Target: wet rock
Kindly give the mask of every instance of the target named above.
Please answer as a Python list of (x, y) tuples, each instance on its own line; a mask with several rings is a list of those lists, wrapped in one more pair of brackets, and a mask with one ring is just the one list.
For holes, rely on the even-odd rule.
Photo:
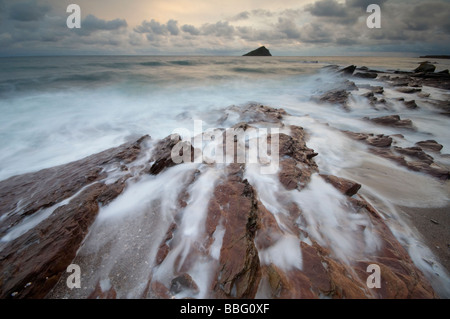
[(155, 261), (156, 265), (160, 265), (166, 257), (170, 250), (170, 246), (169, 248), (168, 243), (173, 237), (173, 233), (177, 226), (177, 224), (173, 222), (167, 231), (166, 235), (159, 247), (156, 257)]
[(391, 146), (392, 142), (392, 138), (390, 136), (386, 136), (382, 134), (378, 135), (363, 133), (357, 133), (349, 131), (343, 131), (345, 134), (355, 140), (362, 141), (371, 146), (378, 147), (387, 147)]
[(279, 177), (281, 183), (288, 189), (302, 189), (309, 181), (312, 174), (318, 171), (317, 165), (313, 158), (318, 155), (311, 149), (306, 146), (305, 139), (305, 132), (301, 127), (295, 126), (291, 126), (291, 135), (281, 134), (279, 136), (280, 168)]
[(355, 65), (351, 65), (349, 66), (348, 66), (340, 70), (339, 69), (339, 73), (346, 75), (352, 75), (354, 72), (356, 68), (356, 66)]
[(428, 62), (422, 62), (414, 71), (415, 73), (424, 72), (426, 73), (431, 72), (431, 73), (435, 71), (436, 67), (436, 66)]
[(370, 104), (375, 104), (378, 100), (374, 95), (374, 93), (372, 92), (368, 92), (364, 94), (361, 96), (365, 97), (369, 100)]
[(397, 89), (398, 92), (407, 94), (411, 94), (419, 92), (421, 92), (421, 89), (418, 88), (406, 87), (405, 88), (401, 88)]
[(412, 100), (408, 101), (405, 101), (404, 104), (408, 109), (417, 109), (418, 107), (415, 101), (416, 100)]
[(212, 286), (213, 294), (219, 298), (254, 298), (261, 276), (260, 264), (257, 250), (254, 241), (255, 235), (259, 225), (258, 203), (254, 189), (247, 181), (242, 179), (243, 173), (243, 164), (231, 164), (228, 168), (228, 177), (214, 189), (213, 197), (210, 201), (208, 211), (207, 229), (213, 229), (218, 224), (219, 220), (223, 220), (223, 226), (225, 230), (222, 241), (218, 267), (214, 276)]
[[(32, 216), (41, 210), (52, 206), (78, 193), (65, 205), (55, 208), (52, 214), (37, 225), (18, 237), (2, 244), (3, 248), (0, 253), (0, 298), (11, 298), (11, 293), (16, 292), (14, 298), (43, 298), (52, 288), (75, 256), (98, 212), (100, 199), (105, 204), (110, 202), (122, 192), (125, 186), (126, 175), (113, 184), (106, 184), (100, 180), (107, 176), (101, 172), (105, 166), (115, 166), (120, 167), (121, 163), (129, 163), (137, 158), (141, 150), (141, 146), (149, 137), (143, 137), (137, 141), (93, 155), (81, 160), (64, 165), (18, 176), (0, 182), (0, 197), (5, 198), (0, 209), (1, 215), (8, 213), (8, 217), (3, 219), (0, 226), (2, 236), (6, 234), (9, 228), (20, 223), (27, 216)], [(19, 202), (24, 198), (23, 212), (27, 215), (14, 212)], [(34, 193), (28, 203), (27, 196)], [(33, 285), (25, 287), (28, 282), (33, 282)]]
[(373, 79), (377, 78), (378, 74), (373, 72), (358, 72), (353, 75), (355, 77), (366, 79)]
[[(373, 148), (369, 151), (377, 155), (391, 160), (411, 170), (425, 173), (432, 176), (442, 180), (446, 180), (450, 179), (450, 171), (446, 168), (440, 166), (432, 161), (432, 157), (429, 156), (425, 153), (413, 148), (399, 148), (398, 146), (395, 150), (396, 154), (391, 149), (387, 149)], [(407, 160), (404, 155), (408, 156), (411, 160)], [(396, 155), (398, 154), (405, 154), (403, 155)]]
[(366, 141), (368, 145), (376, 147), (387, 147), (391, 146), (392, 142), (392, 138), (390, 136), (380, 135), (376, 135), (378, 136), (368, 137)]
[[(194, 149), (189, 142), (181, 142), (181, 137), (178, 135), (171, 135), (161, 140), (155, 145), (154, 150), (155, 150), (150, 161), (155, 163), (149, 168), (148, 172), (153, 175), (157, 175), (158, 174), (165, 169), (176, 165), (172, 158), (172, 152), (175, 146), (180, 142), (187, 146), (181, 146), (178, 155), (183, 158), (187, 162), (194, 162)], [(185, 149), (190, 149), (190, 154), (185, 154), (183, 153)]]
[(388, 115), (390, 116), (385, 116), (374, 118), (365, 118), (365, 119), (377, 124), (387, 126), (410, 129), (415, 129), (411, 120), (407, 119), (402, 120), (399, 115)]
[(425, 163), (429, 165), (433, 163), (434, 161), (432, 157), (427, 154), (419, 147), (410, 147), (408, 148), (394, 147), (394, 150), (398, 153), (409, 156), (409, 157), (413, 157), (420, 160)]
[(356, 90), (357, 91), (359, 89), (354, 82), (349, 80), (345, 80), (343, 84), (342, 89), (345, 89), (347, 91), (352, 91)]
[(112, 286), (108, 289), (105, 291), (103, 291), (101, 287), (100, 282), (98, 282), (94, 290), (88, 297), (88, 299), (116, 299), (117, 295), (116, 291), (115, 290)]
[(443, 146), (436, 141), (434, 140), (428, 140), (424, 141), (420, 141), (415, 144), (419, 146), (423, 149), (436, 152), (440, 152), (442, 150)]
[(401, 79), (397, 79), (392, 83), (391, 84), (392, 86), (397, 87), (405, 87), (409, 86), (409, 80)]
[(226, 110), (232, 111), (238, 114), (239, 118), (242, 123), (246, 123), (247, 125), (260, 122), (273, 123), (281, 124), (281, 120), (283, 116), (287, 114), (285, 110), (281, 108), (277, 109), (260, 104), (254, 103), (250, 103), (243, 106), (231, 106)]
[(359, 190), (361, 188), (361, 184), (355, 182), (350, 180), (334, 176), (335, 175), (326, 175), (320, 174), (321, 177), (327, 182), (331, 184), (343, 194), (347, 196), (352, 196), (356, 194)]
[(348, 105), (347, 104), (350, 93), (345, 90), (333, 90), (325, 93), (320, 96), (313, 98), (316, 100), (320, 103), (338, 104), (342, 106), (344, 109), (348, 109)]
[(383, 94), (384, 92), (384, 87), (380, 86), (374, 86), (366, 84), (360, 84), (359, 87), (360, 88), (368, 89), (369, 90), (374, 94)]
[(183, 274), (178, 276), (171, 281), (170, 292), (171, 294), (175, 295), (183, 291), (189, 290), (190, 291), (194, 294), (198, 292), (199, 289), (197, 285), (190, 275), (186, 273)]

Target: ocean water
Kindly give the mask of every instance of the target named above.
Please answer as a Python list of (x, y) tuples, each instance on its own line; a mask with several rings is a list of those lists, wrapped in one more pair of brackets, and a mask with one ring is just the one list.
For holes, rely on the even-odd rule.
[[(409, 171), (389, 161), (370, 154), (365, 146), (344, 136), (339, 130), (391, 135), (401, 133), (405, 138), (396, 140), (397, 145), (408, 147), (421, 140), (435, 139), (444, 146), (441, 154), (450, 153), (449, 120), (430, 105), (429, 99), (448, 100), (448, 92), (424, 86), (423, 92), (431, 94), (429, 98), (415, 98), (420, 109), (408, 110), (396, 98), (412, 99), (377, 80), (351, 79), (358, 84), (380, 85), (385, 87), (384, 97), (393, 103), (390, 110), (374, 110), (362, 95), (368, 90), (353, 91), (349, 113), (336, 106), (320, 105), (311, 100), (312, 96), (336, 87), (343, 80), (322, 67), (333, 64), (365, 66), (378, 70), (413, 70), (423, 59), (414, 58), (332, 57), (263, 57), (95, 56), (89, 57), (32, 57), (0, 58), (0, 181), (16, 175), (70, 162), (138, 138), (148, 133), (154, 140), (168, 136), (176, 129), (194, 130), (194, 120), (203, 120), (203, 129), (235, 125), (237, 120), (230, 115), (225, 122), (221, 121), (229, 106), (239, 106), (254, 102), (277, 108), (284, 108), (290, 115), (283, 118), (284, 124), (302, 125), (310, 137), (306, 144), (320, 154), (315, 158), (321, 172), (349, 178), (362, 184), (361, 194), (377, 208), (394, 234), (442, 296), (450, 296), (449, 276), (419, 235), (405, 220), (396, 207), (449, 207), (449, 185), (421, 173)], [(179, 263), (202, 239), (207, 204), (216, 183), (224, 173), (221, 167), (207, 167), (191, 163), (176, 166), (156, 176), (147, 176), (130, 182), (124, 193), (106, 207), (102, 207), (89, 235), (79, 253), (81, 263), (85, 255), (90, 262), (81, 266), (93, 269), (87, 283), (93, 287), (98, 280), (106, 286), (115, 285), (119, 297), (135, 298), (141, 295), (150, 274), (160, 282), (169, 283)], [(370, 226), (366, 218), (357, 219), (340, 206), (346, 198), (315, 175), (305, 191), (285, 191), (275, 176), (259, 174), (258, 167), (247, 165), (245, 176), (258, 192), (260, 201), (273, 212), (283, 213), (285, 205), (279, 198), (288, 198), (302, 209), (309, 226), (305, 230), (318, 242), (328, 246), (342, 260), (358, 258), (354, 245), (357, 239), (349, 232), (337, 231), (338, 226), (348, 229)], [(151, 269), (158, 247), (178, 208), (173, 204), (197, 168), (204, 174), (188, 188), (190, 199), (180, 223), (182, 238), (174, 238), (177, 243), (160, 267)], [(288, 233), (273, 246), (259, 252), (262, 263), (275, 262), (280, 269), (302, 268), (302, 260), (297, 237)], [(179, 295), (200, 298), (207, 296), (212, 266), (218, 260), (224, 231), (220, 224), (214, 234), (209, 259), (197, 261), (189, 271), (201, 290), (197, 295)], [(373, 125), (361, 118), (397, 114), (414, 122), (417, 131), (407, 131)], [(56, 207), (51, 207), (36, 220), (13, 228), (0, 242), (6, 242), (22, 234), (53, 212)], [(365, 237), (367, 254), (378, 249), (378, 238), (368, 231)], [(434, 60), (438, 71), (450, 68), (450, 60)], [(117, 282), (121, 269), (130, 269), (132, 276)], [(449, 157), (434, 155), (437, 162), (450, 166)], [(149, 208), (160, 213), (149, 216)], [(64, 297), (75, 297), (68, 292)]]
[[(97, 56), (93, 57), (20, 57), (0, 58), (0, 179), (76, 160), (148, 133), (155, 138), (163, 138), (179, 127), (192, 129), (192, 119), (200, 119), (213, 126), (222, 109), (231, 105), (239, 105), (254, 101), (275, 107), (293, 108), (298, 114), (307, 113), (328, 121), (347, 121), (346, 117), (331, 118), (337, 114), (324, 112), (322, 108), (315, 109), (310, 100), (311, 94), (327, 85), (332, 85), (332, 78), (320, 77), (320, 68), (330, 64), (366, 66), (381, 70), (391, 69), (412, 70), (421, 59), (409, 58), (329, 57), (260, 57), (254, 58), (232, 57), (194, 57)], [(447, 61), (441, 60), (438, 69), (448, 68)], [(350, 117), (359, 118), (363, 110), (356, 110)]]

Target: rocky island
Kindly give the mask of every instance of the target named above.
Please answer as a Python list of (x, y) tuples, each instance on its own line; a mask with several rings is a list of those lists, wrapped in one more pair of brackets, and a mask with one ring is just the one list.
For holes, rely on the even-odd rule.
[(268, 49), (264, 46), (262, 46), (258, 48), (243, 55), (244, 56), (272, 56), (272, 55)]

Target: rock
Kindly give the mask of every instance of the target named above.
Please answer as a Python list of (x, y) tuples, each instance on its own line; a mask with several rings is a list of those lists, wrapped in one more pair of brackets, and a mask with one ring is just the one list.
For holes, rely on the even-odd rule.
[(416, 158), (429, 165), (433, 163), (434, 159), (423, 151), (420, 147), (410, 147), (408, 148), (394, 147), (394, 150), (398, 153), (412, 157)]
[(117, 295), (116, 291), (115, 290), (112, 286), (108, 289), (105, 291), (103, 291), (101, 287), (100, 282), (98, 282), (94, 290), (88, 297), (88, 299), (116, 299)]
[(376, 103), (378, 100), (374, 95), (374, 93), (372, 92), (368, 92), (362, 95), (362, 96), (367, 98), (372, 105)]
[(326, 175), (320, 174), (321, 177), (327, 182), (331, 184), (343, 194), (347, 196), (352, 196), (356, 194), (359, 190), (361, 188), (361, 184), (355, 182), (347, 179), (337, 177), (333, 175)]
[(223, 216), (225, 231), (222, 242), (222, 247), (220, 253), (219, 267), (214, 277), (213, 290), (215, 294), (218, 298), (254, 298), (261, 278), (260, 262), (254, 240), (256, 232), (259, 226), (258, 205), (254, 189), (249, 184), (247, 180), (242, 180), (242, 167), (236, 164), (233, 164), (236, 169), (234, 173), (228, 177), (226, 181), (216, 187), (212, 201), (209, 206), (208, 216)]
[(355, 133), (350, 131), (343, 131), (345, 134), (355, 140), (362, 141), (369, 145), (369, 146), (380, 147), (382, 148), (391, 146), (392, 142), (392, 138), (390, 136), (386, 136), (382, 134), (380, 135), (374, 136), (374, 134), (359, 133)]
[(232, 106), (227, 109), (227, 111), (231, 111), (237, 113), (241, 122), (245, 124), (250, 124), (262, 122), (273, 123), (281, 124), (281, 120), (283, 116), (287, 114), (285, 110), (281, 108), (279, 109), (272, 108), (261, 104), (254, 103), (250, 103), (243, 106)]
[(373, 72), (358, 72), (353, 75), (355, 77), (366, 79), (373, 79), (377, 78), (378, 74)]
[[(144, 278), (135, 278), (140, 296), (146, 298), (198, 297), (200, 290), (205, 293), (206, 298), (254, 298), (263, 293), (270, 298), (436, 298), (433, 290), (377, 211), (357, 193), (362, 185), (334, 175), (321, 175), (344, 195), (339, 197), (339, 205), (364, 223), (355, 228), (337, 227), (334, 231), (350, 231), (355, 234), (354, 240), (345, 245), (354, 245), (355, 255), (341, 260), (338, 251), (331, 251), (332, 243), (318, 240), (313, 232), (316, 225), (307, 218), (306, 212), (290, 195), (304, 189), (319, 170), (314, 159), (318, 154), (307, 146), (307, 133), (299, 126), (289, 126), (276, 136), (268, 134), (268, 145), (279, 139), (280, 168), (278, 174), (270, 177), (281, 182), (280, 192), (274, 194), (278, 204), (265, 207), (265, 200), (250, 178), (246, 179), (247, 167), (245, 163), (231, 163), (223, 167), (215, 167), (219, 175), (208, 198), (202, 198), (205, 205), (204, 223), (196, 235), (186, 239), (183, 217), (192, 200), (193, 184), (212, 167), (203, 165), (192, 173), (173, 202), (174, 214), (169, 216), (156, 240), (151, 231), (136, 237), (146, 253), (148, 245), (152, 247), (151, 260), (145, 254), (145, 265), (139, 263), (138, 250), (131, 249), (132, 263), (136, 270), (143, 269)], [(114, 298), (127, 295), (131, 279), (123, 277), (102, 289), (97, 274), (99, 264), (89, 260), (101, 250), (75, 256), (82, 242), (92, 249), (87, 234), (101, 204), (109, 203), (120, 194), (131, 175), (126, 164), (140, 164), (129, 169), (138, 177), (150, 172), (158, 174), (172, 165), (167, 159), (174, 141), (170, 136), (152, 144), (152, 159), (143, 164), (141, 154), (147, 138), (93, 156), (78, 163), (63, 165), (54, 170), (28, 174), (0, 182), (0, 196), (6, 200), (0, 204), (2, 216), (0, 223), (0, 234), (6, 234), (10, 222), (20, 223), (24, 217), (4, 215), (15, 209), (27, 188), (37, 191), (45, 184), (46, 191), (24, 203), (27, 212), (31, 215), (79, 192), (69, 203), (60, 207), (46, 220), (2, 248), (0, 252), (0, 298), (36, 298), (48, 296), (46, 292), (58, 282), (69, 297), (78, 294), (93, 298)], [(406, 149), (407, 155), (399, 155), (387, 146), (393, 140), (388, 136), (349, 132), (348, 134), (370, 145), (369, 149), (389, 157), (403, 159), (406, 166), (438, 172), (433, 163), (427, 166), (427, 158), (417, 149)], [(74, 262), (74, 256), (83, 260), (83, 272), (93, 274), (90, 287), (93, 291), (82, 289), (69, 291), (59, 278), (69, 263)], [(228, 109), (251, 121), (270, 120), (260, 125), (280, 125), (279, 116), (285, 116), (286, 112), (259, 105)], [(283, 267), (283, 263), (264, 258), (267, 249), (286, 249), (283, 242), (278, 246), (273, 246), (283, 239), (289, 239), (289, 248), (299, 249), (301, 256), (301, 267)], [(382, 271), (382, 289), (367, 289), (367, 264), (378, 264)], [(123, 174), (112, 184), (103, 183), (105, 165), (123, 168)], [(376, 235), (378, 248), (367, 254), (366, 231)], [(122, 257), (116, 265), (120, 273), (128, 271), (127, 262)], [(195, 282), (199, 268), (202, 272), (208, 266), (202, 279), (208, 278), (209, 282)], [(106, 241), (105, 246), (121, 249), (122, 242)], [(243, 120), (235, 126), (247, 131), (252, 126)], [(110, 262), (105, 255), (99, 254), (98, 261)], [(147, 212), (155, 215), (166, 211), (153, 209)], [(418, 161), (407, 162), (405, 158), (412, 156)], [(72, 181), (74, 189), (64, 186)], [(189, 245), (178, 245), (189, 239)], [(83, 288), (90, 283), (83, 282)], [(125, 227), (126, 232), (133, 228)]]
[[(177, 164), (172, 160), (172, 151), (175, 145), (180, 142), (187, 146), (180, 148), (179, 156), (187, 156), (187, 160), (184, 162), (194, 161), (194, 149), (189, 142), (181, 142), (181, 137), (178, 135), (171, 135), (162, 140), (157, 143), (155, 147), (155, 151), (152, 155), (151, 162), (154, 162), (152, 166), (150, 167), (148, 172), (153, 175), (157, 175), (158, 174), (165, 169), (173, 166)], [(190, 154), (183, 154), (183, 149), (190, 149)]]
[(387, 147), (391, 146), (392, 142), (392, 138), (388, 136), (382, 135), (377, 135), (379, 136), (369, 137), (366, 139), (366, 143), (371, 146), (378, 147)]
[(443, 146), (434, 140), (428, 140), (424, 141), (420, 141), (415, 144), (419, 146), (423, 149), (436, 152), (440, 152), (442, 150)]
[(350, 94), (350, 93), (345, 90), (334, 90), (327, 92), (322, 95), (318, 97), (313, 98), (321, 103), (339, 104), (340, 105), (344, 107), (344, 109), (348, 109), (347, 102), (348, 104), (348, 98)]
[(175, 295), (183, 291), (190, 290), (193, 294), (198, 293), (199, 289), (197, 285), (190, 275), (186, 273), (183, 274), (178, 276), (171, 281), (170, 292), (171, 294)]
[(412, 100), (408, 101), (404, 101), (404, 105), (409, 109), (417, 109), (418, 107), (415, 101), (416, 100)]
[(404, 79), (397, 79), (392, 83), (391, 84), (392, 86), (397, 87), (405, 87), (409, 86), (409, 81)]
[(446, 70), (443, 70), (439, 72), (436, 72), (439, 74), (450, 75), (449, 69), (444, 69)]
[(363, 88), (367, 89), (371, 91), (371, 93), (378, 94), (383, 94), (384, 92), (384, 88), (381, 86), (373, 86), (366, 84), (361, 84), (360, 83), (359, 88)]
[(402, 120), (401, 121), (400, 116), (396, 115), (388, 115), (390, 116), (386, 116), (374, 118), (370, 119), (371, 118), (364, 118), (366, 119), (377, 124), (387, 126), (410, 129), (414, 129), (412, 121), (408, 119)]
[(397, 91), (403, 93), (407, 94), (411, 94), (419, 92), (421, 92), (421, 89), (417, 88), (410, 88), (404, 87), (406, 88), (401, 88), (397, 89)]
[(426, 73), (431, 72), (431, 73), (435, 71), (436, 67), (436, 66), (428, 62), (422, 62), (414, 71), (415, 73), (424, 72)]
[(272, 56), (270, 52), (265, 46), (264, 46), (259, 47), (259, 48), (249, 52), (243, 55), (244, 56)]
[(370, 149), (370, 152), (382, 157), (392, 160), (401, 165), (411, 170), (416, 171), (422, 172), (442, 180), (446, 180), (450, 179), (450, 172), (449, 170), (434, 163), (432, 157), (421, 151), (417, 148), (401, 148), (398, 147), (394, 148), (396, 153), (403, 154), (411, 158), (413, 160), (406, 160), (404, 155), (396, 155), (392, 150), (388, 149), (374, 148)]
[(291, 135), (279, 134), (279, 139), (280, 167), (279, 178), (281, 183), (289, 190), (296, 188), (300, 190), (308, 183), (312, 174), (318, 171), (317, 165), (313, 158), (318, 155), (311, 149), (306, 146), (305, 139), (305, 134), (303, 129), (297, 126), (291, 126)]
[[(36, 172), (13, 177), (0, 182), (0, 196), (2, 200), (0, 210), (0, 215), (9, 214), (0, 222), (0, 236), (7, 234), (10, 227), (20, 224), (26, 216), (32, 216), (42, 209), (56, 207), (52, 214), (37, 225), (18, 237), (2, 244), (3, 248), (0, 253), (0, 298), (11, 298), (11, 293), (16, 292), (15, 298), (43, 298), (52, 288), (75, 256), (99, 210), (99, 203), (106, 205), (120, 194), (124, 189), (126, 180), (131, 176), (125, 174), (114, 183), (106, 184), (100, 180), (107, 176), (102, 172), (105, 165), (119, 167), (124, 163), (129, 163), (137, 158), (141, 150), (141, 146), (146, 142), (148, 136), (133, 142), (93, 155), (81, 160), (53, 168), (46, 169)], [(67, 204), (59, 207), (54, 205), (75, 195), (78, 191), (78, 196), (73, 197)], [(20, 201), (23, 205), (22, 213), (13, 213)], [(28, 199), (22, 194), (35, 194)], [(26, 284), (30, 282), (34, 282), (30, 287)]]
[(346, 75), (352, 75), (354, 72), (356, 68), (356, 66), (355, 65), (352, 65), (348, 66), (338, 71), (340, 73)]
[(373, 86), (375, 87), (371, 87), (372, 92), (375, 94), (383, 94), (384, 92), (384, 88), (381, 86)]
[(343, 84), (342, 86), (342, 90), (343, 89), (347, 91), (352, 91), (357, 90), (355, 91), (359, 90), (359, 89), (354, 82), (347, 79), (346, 79)]

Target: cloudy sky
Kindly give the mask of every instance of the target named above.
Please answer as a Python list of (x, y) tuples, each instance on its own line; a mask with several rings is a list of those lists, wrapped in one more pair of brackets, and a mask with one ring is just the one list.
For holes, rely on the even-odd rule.
[[(450, 54), (450, 0), (225, 0), (0, 0), (0, 56), (33, 55), (120, 54), (193, 55), (239, 55), (265, 44), (274, 55), (399, 55)], [(72, 3), (80, 5), (82, 17), (80, 29), (69, 29), (66, 24), (67, 16), (66, 7)], [(365, 23), (369, 15), (366, 11), (367, 6), (372, 3), (381, 6), (381, 29), (369, 29)]]

